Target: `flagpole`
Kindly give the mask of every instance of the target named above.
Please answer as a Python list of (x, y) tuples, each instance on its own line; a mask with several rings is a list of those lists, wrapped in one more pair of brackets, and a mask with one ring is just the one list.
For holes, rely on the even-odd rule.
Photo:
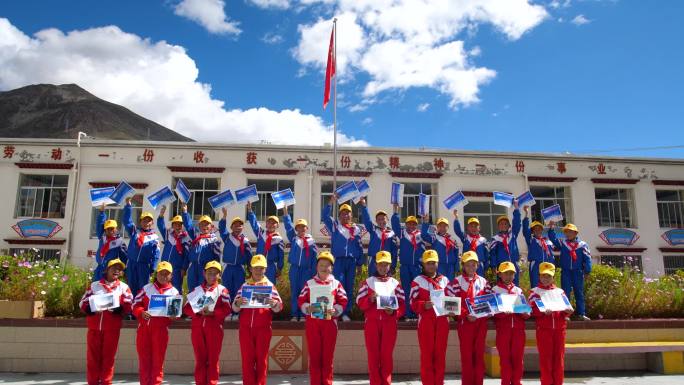
[(333, 53), (334, 61), (333, 59), (334, 67), (334, 76), (333, 117), (334, 136), (333, 141), (333, 193), (337, 187), (337, 131), (336, 110), (337, 88), (337, 70), (336, 65), (337, 61), (336, 54), (337, 45), (336, 38), (336, 26), (337, 18), (334, 18), (333, 21), (334, 49)]

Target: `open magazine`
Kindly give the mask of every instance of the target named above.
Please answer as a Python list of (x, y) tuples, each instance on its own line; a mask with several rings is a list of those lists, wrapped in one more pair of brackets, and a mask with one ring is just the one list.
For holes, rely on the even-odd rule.
[(525, 298), (523, 294), (498, 294), (498, 312), (509, 313), (515, 313), (519, 314), (526, 313), (531, 313), (531, 308)]
[(194, 313), (199, 313), (205, 308), (209, 311), (213, 311), (215, 307), (218, 300), (219, 295), (218, 290), (211, 291), (206, 293), (198, 290), (195, 290), (187, 295), (187, 300), (190, 304), (192, 309)]
[(446, 296), (443, 290), (430, 290), (430, 300), (433, 304), (433, 309), (437, 316), (444, 316), (451, 315), (456, 316), (461, 313), (461, 298), (457, 297)]
[(104, 311), (117, 308), (120, 306), (119, 297), (113, 293), (107, 293), (103, 294), (94, 294), (89, 297), (89, 304), (91, 311), (96, 312), (100, 311)]
[(474, 297), (472, 300), (465, 299), (469, 313), (477, 318), (489, 317), (499, 312), (498, 307), (497, 295), (492, 293)]
[(242, 289), (241, 294), (243, 298), (247, 299), (247, 305), (241, 305), (242, 308), (270, 308), (269, 300), (271, 299), (272, 290), (272, 286), (243, 285)]
[(328, 284), (324, 285), (313, 285), (309, 287), (310, 291), (310, 304), (312, 311), (311, 317), (319, 319), (330, 319), (330, 316), (327, 314), (328, 310), (333, 308), (332, 286)]
[(570, 303), (565, 293), (552, 291), (548, 291), (540, 296), (540, 299), (535, 300), (535, 304), (536, 304), (539, 310), (543, 312), (547, 310), (555, 311), (559, 311), (574, 310)]
[(377, 309), (388, 309), (397, 310), (399, 305), (398, 303), (398, 299), (394, 293), (397, 285), (389, 281), (385, 282), (380, 282), (376, 281), (374, 284), (374, 290), (377, 296), (376, 301)]
[(182, 312), (183, 297), (179, 295), (173, 296), (169, 295), (151, 294), (149, 305), (147, 310), (150, 315), (154, 317), (180, 317)]

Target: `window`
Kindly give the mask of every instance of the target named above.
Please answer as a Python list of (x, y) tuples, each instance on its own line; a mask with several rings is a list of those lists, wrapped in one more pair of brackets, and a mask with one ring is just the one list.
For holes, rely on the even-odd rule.
[(633, 205), (632, 190), (628, 189), (595, 188), (595, 194), (598, 222), (598, 226), (605, 227), (630, 228), (637, 227), (633, 219)]
[[(321, 213), (323, 209), (328, 203), (333, 192), (333, 181), (321, 181), (321, 193), (320, 197), (321, 207)], [(360, 213), (360, 209), (359, 205), (354, 204), (351, 200), (347, 202), (352, 208), (352, 221), (356, 223), (361, 223)], [(337, 217), (339, 204), (337, 207), (333, 207), (333, 211), (332, 215), (334, 219)], [(343, 180), (337, 180), (337, 187), (338, 187), (349, 181)], [(323, 219), (321, 216), (321, 223), (323, 223)]]
[[(109, 206), (104, 209), (107, 215), (107, 219), (113, 219), (117, 221), (119, 233), (127, 240), (128, 235), (123, 226), (123, 221), (122, 217), (123, 211), (122, 207)], [(143, 194), (136, 194), (131, 198), (132, 214), (132, 220), (137, 225), (140, 216), (142, 212), (143, 198)], [(99, 208), (93, 206), (91, 216), (90, 237), (93, 238), (97, 237), (96, 227), (97, 225), (97, 217), (100, 212)]]
[[(294, 192), (295, 191), (294, 180), (273, 180), (249, 179), (246, 184), (249, 185), (255, 184), (258, 192), (259, 201), (253, 203), (252, 206), (253, 211), (256, 215), (258, 221), (265, 221), (268, 216), (274, 215), (278, 216), (278, 211), (276, 208), (272, 198), (271, 193), (290, 188)], [(294, 205), (287, 208), (291, 214), (294, 214)]]
[(542, 210), (555, 204), (559, 204), (564, 220), (559, 223), (561, 227), (567, 222), (572, 223), (572, 215), (570, 189), (570, 187), (530, 186), (530, 191), (535, 199), (536, 204), (531, 207), (530, 210), (531, 221), (537, 221), (544, 222), (541, 213)]
[(402, 220), (411, 215), (418, 216), (418, 211), (419, 193), (427, 194), (430, 198), (430, 204), (429, 211), (430, 215), (433, 219), (433, 221), (437, 214), (438, 201), (437, 188), (436, 184), (426, 183), (404, 183), (404, 189), (403, 206), (401, 209), (401, 216)]
[(15, 255), (19, 257), (25, 254), (25, 256), (30, 258), (31, 260), (52, 261), (59, 261), (61, 253), (59, 249), (48, 249), (26, 248), (11, 248), (9, 251), (10, 255)]
[(601, 255), (600, 260), (601, 264), (605, 264), (621, 269), (626, 266), (628, 266), (639, 271), (643, 271), (642, 268), (642, 257), (639, 255)]
[(68, 179), (68, 175), (34, 175), (20, 174), (20, 180), (15, 217), (64, 218), (67, 193)]
[(469, 217), (477, 217), (480, 222), (480, 232), (484, 237), (491, 238), (498, 230), (496, 223), (496, 218), (502, 215), (507, 215), (507, 207), (496, 205), (493, 202), (471, 201), (464, 207), (464, 212), (460, 217), (460, 219), (463, 227)]
[(661, 228), (680, 228), (684, 227), (684, 192), (676, 190), (657, 190), (656, 193), (659, 224)]
[(673, 274), (680, 270), (684, 270), (684, 255), (664, 255), (663, 257), (664, 265), (664, 269), (666, 274)]
[[(203, 215), (207, 215), (217, 220), (217, 216), (209, 203), (208, 198), (219, 193), (220, 178), (198, 178), (184, 177), (180, 178), (176, 177), (172, 180), (174, 189), (178, 179), (181, 179), (186, 186), (192, 193), (189, 203), (187, 201), (188, 211), (192, 216), (193, 220), (197, 220)], [(177, 199), (172, 205), (172, 213), (177, 214), (181, 214), (180, 206), (181, 202)]]

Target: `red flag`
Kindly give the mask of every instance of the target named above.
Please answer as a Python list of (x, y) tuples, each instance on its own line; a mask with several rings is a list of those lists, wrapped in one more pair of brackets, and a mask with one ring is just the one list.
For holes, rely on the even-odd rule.
[(324, 93), (323, 108), (325, 109), (327, 105), (330, 100), (330, 89), (331, 79), (335, 76), (336, 64), (335, 51), (334, 42), (335, 28), (334, 26), (331, 32), (329, 47), (327, 62), (326, 72), (325, 77), (325, 86)]

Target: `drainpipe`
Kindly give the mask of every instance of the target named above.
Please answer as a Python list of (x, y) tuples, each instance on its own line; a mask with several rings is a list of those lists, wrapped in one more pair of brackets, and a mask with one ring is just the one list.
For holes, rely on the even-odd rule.
[(307, 215), (310, 226), (313, 226), (313, 218), (312, 214), (313, 200), (314, 200), (313, 195), (313, 170), (312, 166), (309, 166), (309, 172), (307, 176), (308, 182), (308, 203), (309, 201), (308, 207), (308, 211)]
[(75, 166), (73, 170), (74, 181), (71, 207), (71, 211), (69, 223), (69, 229), (67, 243), (67, 248), (66, 256), (62, 255), (60, 258), (60, 263), (66, 262), (66, 258), (71, 258), (72, 256), (74, 226), (76, 211), (76, 204), (78, 200), (78, 194), (80, 187), (80, 172), (81, 150), (81, 138), (87, 138), (88, 135), (84, 132), (79, 131), (76, 143), (77, 145), (77, 157)]

